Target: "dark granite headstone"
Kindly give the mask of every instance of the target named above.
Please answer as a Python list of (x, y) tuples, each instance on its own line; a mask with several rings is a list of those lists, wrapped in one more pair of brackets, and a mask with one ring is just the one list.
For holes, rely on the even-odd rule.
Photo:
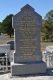
[(6, 43), (9, 44), (10, 44), (10, 50), (14, 50), (14, 41), (10, 41)]
[[(17, 14), (14, 16), (13, 15), (12, 23), (15, 33), (15, 47), (14, 60), (14, 64), (12, 64), (12, 72), (11, 70), (12, 74), (13, 75), (28, 74), (39, 73), (44, 73), (46, 70), (46, 66), (44, 62), (42, 62), (42, 56), (41, 52), (40, 48), (41, 50), (40, 41), (40, 35), (42, 23), (42, 17), (37, 13), (35, 11), (31, 6), (27, 4), (28, 5), (25, 5), (22, 9), (21, 7), (21, 11)], [(41, 69), (38, 68), (42, 67), (41, 68)]]

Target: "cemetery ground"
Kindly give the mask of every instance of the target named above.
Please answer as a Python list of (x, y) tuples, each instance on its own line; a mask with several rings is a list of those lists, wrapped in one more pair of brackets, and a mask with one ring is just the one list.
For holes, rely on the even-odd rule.
[[(53, 80), (53, 72), (49, 71), (48, 70), (47, 74), (41, 75), (42, 74), (38, 75), (34, 75), (22, 76), (18, 76), (12, 77), (10, 72), (8, 73), (3, 73), (1, 74), (0, 72), (0, 80)], [(5, 35), (4, 35), (0, 37), (0, 45), (3, 44), (5, 44), (10, 41), (14, 40), (14, 39), (13, 35), (10, 39), (9, 36)], [(46, 46), (51, 45), (53, 45), (53, 42), (41, 42), (41, 50), (44, 51), (46, 47)]]
[[(7, 42), (12, 41), (14, 40), (14, 36), (11, 37), (11, 38), (5, 34), (6, 35), (0, 36), (0, 46), (2, 44), (6, 44)], [(52, 47), (53, 43), (53, 42), (42, 42), (41, 40), (41, 51), (44, 51), (46, 47), (51, 45)]]
[(14, 37), (12, 35), (11, 39), (7, 34), (3, 34), (5, 35), (0, 36), (0, 45), (3, 44), (5, 44), (10, 41), (14, 40)]

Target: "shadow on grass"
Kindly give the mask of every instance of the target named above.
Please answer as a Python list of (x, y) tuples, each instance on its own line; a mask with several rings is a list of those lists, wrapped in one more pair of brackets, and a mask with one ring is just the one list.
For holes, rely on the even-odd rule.
[(10, 71), (6, 72), (0, 72), (0, 75), (2, 75), (10, 73)]

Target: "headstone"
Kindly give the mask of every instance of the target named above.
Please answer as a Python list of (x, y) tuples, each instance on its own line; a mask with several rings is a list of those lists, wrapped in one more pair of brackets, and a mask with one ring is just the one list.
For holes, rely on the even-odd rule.
[(14, 50), (14, 41), (10, 41), (6, 43), (9, 44), (10, 44), (10, 50)]
[(15, 47), (14, 60), (11, 64), (12, 69), (11, 67), (11, 72), (12, 76), (16, 75), (29, 74), (41, 73), (45, 73), (46, 71), (46, 65), (42, 60), (42, 56), (40, 48), (41, 48), (40, 43), (40, 35), (42, 23), (42, 17), (37, 13), (35, 11), (31, 6), (27, 4), (28, 5), (25, 5), (22, 9), (21, 7), (21, 11), (17, 14), (14, 16), (13, 16), (12, 20), (12, 24), (14, 29), (15, 35)]

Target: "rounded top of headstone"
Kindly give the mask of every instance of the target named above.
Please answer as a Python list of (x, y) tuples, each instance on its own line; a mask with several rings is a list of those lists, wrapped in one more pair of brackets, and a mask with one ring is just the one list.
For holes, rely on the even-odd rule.
[(34, 7), (33, 9), (29, 4), (26, 4), (25, 6), (21, 8), (21, 10), (30, 9), (34, 11)]

